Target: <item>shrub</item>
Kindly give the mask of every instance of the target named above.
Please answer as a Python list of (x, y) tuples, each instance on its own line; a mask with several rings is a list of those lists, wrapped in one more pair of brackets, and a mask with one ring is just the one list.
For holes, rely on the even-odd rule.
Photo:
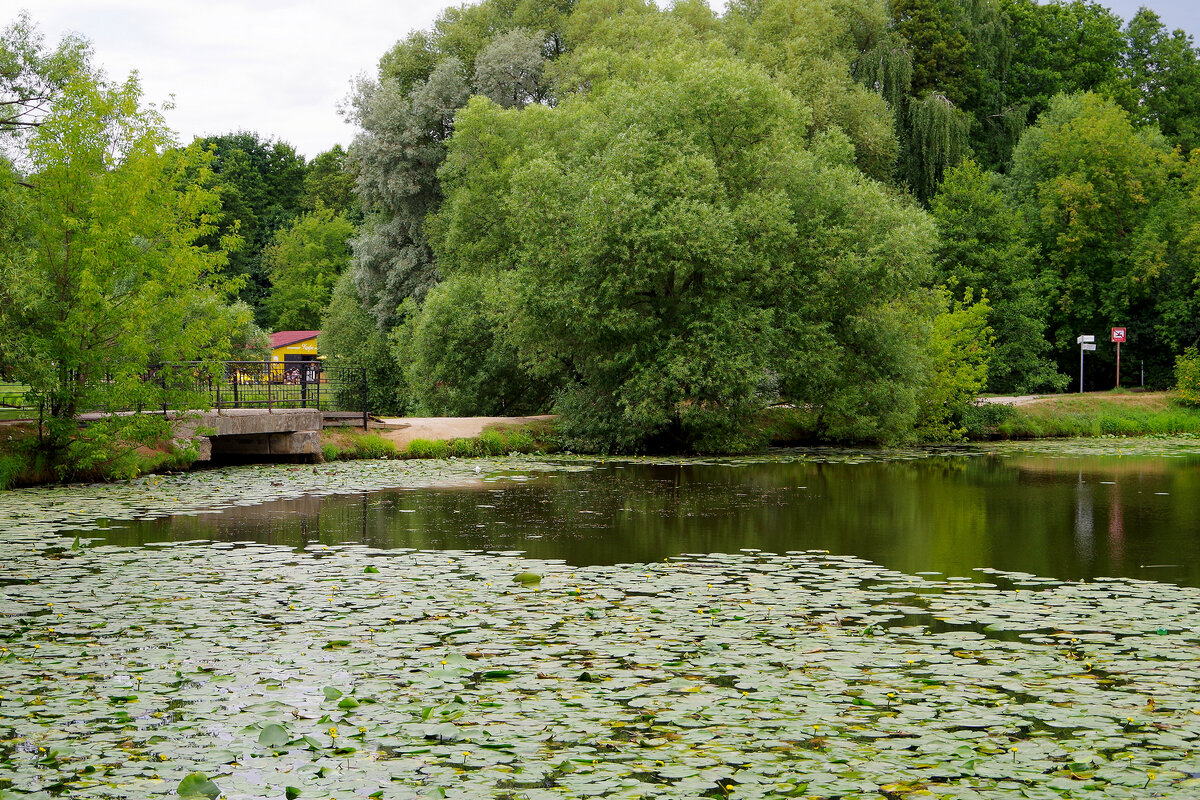
[(1200, 354), (1195, 346), (1190, 346), (1175, 361), (1175, 369), (1177, 401), (1182, 404), (1189, 407), (1200, 407)]
[(986, 439), (1000, 432), (1004, 424), (1015, 417), (1015, 409), (1009, 405), (994, 403), (976, 403), (968, 406), (964, 409), (961, 420), (968, 439)]

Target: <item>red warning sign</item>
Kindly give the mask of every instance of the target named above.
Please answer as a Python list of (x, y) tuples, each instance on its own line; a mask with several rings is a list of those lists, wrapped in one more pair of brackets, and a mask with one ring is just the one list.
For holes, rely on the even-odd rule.
[(1120, 343), (1126, 341), (1126, 328), (1122, 327), (1115, 327), (1111, 329), (1111, 342)]

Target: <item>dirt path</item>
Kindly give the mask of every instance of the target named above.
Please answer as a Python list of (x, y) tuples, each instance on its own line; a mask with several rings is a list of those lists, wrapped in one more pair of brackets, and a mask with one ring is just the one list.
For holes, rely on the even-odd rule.
[(980, 398), (980, 402), (986, 404), (1008, 405), (1013, 406), (1024, 405), (1042, 399), (1041, 395), (1024, 395), (1022, 396), (1006, 396), (984, 397)]
[(555, 419), (554, 415), (519, 417), (466, 417), (420, 418), (411, 417), (395, 418), (380, 418), (385, 427), (377, 431), (381, 436), (399, 446), (403, 446), (415, 439), (446, 440), (477, 437), (487, 428), (495, 426), (513, 426), (534, 422)]

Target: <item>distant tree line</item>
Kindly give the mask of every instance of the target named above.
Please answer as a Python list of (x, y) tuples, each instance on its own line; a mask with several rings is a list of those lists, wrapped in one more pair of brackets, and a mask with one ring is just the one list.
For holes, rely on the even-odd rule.
[[(378, 76), (360, 84), (348, 105), (360, 132), (348, 154), (364, 215), (352, 242), (352, 266), (340, 279), (323, 321), (325, 353), (372, 366), (379, 401), (394, 410), (434, 414), (561, 412), (570, 443), (592, 450), (742, 449), (756, 436), (751, 420), (767, 404), (790, 403), (812, 411), (819, 435), (834, 439), (952, 438), (975, 393), (1063, 390), (1077, 362), (1074, 336), (1123, 325), (1152, 385), (1168, 384), (1175, 357), (1200, 336), (1193, 147), (1200, 145), (1200, 61), (1192, 39), (1144, 8), (1127, 24), (1099, 3), (1014, 0), (733, 0), (720, 15), (698, 0), (680, 0), (663, 11), (648, 0), (487, 0), (449, 9), (428, 30), (412, 32), (381, 58)], [(1100, 375), (1112, 359), (1104, 348), (1092, 357)]]
[[(1100, 3), (1077, 0), (732, 0), (718, 15), (702, 0), (679, 0), (663, 10), (650, 0), (486, 0), (445, 10), (430, 29), (412, 32), (381, 57), (377, 75), (358, 82), (343, 111), (360, 129), (347, 153), (338, 147), (307, 162), (288, 145), (244, 132), (200, 140), (177, 151), (205, 153), (195, 176), (217, 199), (195, 245), (228, 261), (222, 272), (261, 327), (323, 329), (321, 351), (334, 361), (368, 367), (375, 409), (436, 415), (561, 412), (568, 446), (594, 451), (743, 450), (761, 440), (760, 411), (779, 403), (805, 410), (816, 435), (833, 440), (954, 439), (979, 392), (1019, 393), (1073, 388), (1080, 332), (1106, 339), (1110, 324), (1129, 328), (1125, 356), (1144, 362), (1147, 384), (1167, 386), (1176, 357), (1200, 338), (1200, 154), (1200, 60), (1192, 38), (1144, 8), (1126, 23)], [(28, 93), (31, 111), (71, 60), (69, 46), (30, 71), (43, 81), (6, 87)], [(1093, 354), (1093, 375), (1111, 374), (1110, 347)]]

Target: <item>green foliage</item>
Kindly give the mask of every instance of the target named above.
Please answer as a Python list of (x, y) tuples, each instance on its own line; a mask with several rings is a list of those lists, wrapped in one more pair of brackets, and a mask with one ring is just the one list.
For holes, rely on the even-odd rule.
[(967, 432), (964, 419), (976, 401), (986, 382), (993, 345), (992, 329), (988, 324), (991, 308), (985, 295), (976, 302), (969, 290), (963, 300), (951, 299), (948, 291), (944, 295), (946, 309), (935, 318), (932, 328), (929, 352), (930, 363), (928, 388), (921, 393), (916, 431), (919, 438), (930, 441), (948, 441), (963, 439)]
[(298, 200), (300, 209), (305, 212), (314, 212), (325, 208), (357, 224), (362, 218), (362, 212), (355, 190), (355, 177), (348, 171), (346, 162), (347, 154), (340, 144), (316, 156), (307, 166), (302, 192)]
[(0, 136), (20, 138), (37, 127), (48, 110), (71, 81), (90, 73), (91, 48), (88, 42), (75, 35), (67, 35), (54, 50), (46, 50), (43, 37), (26, 12), (21, 12), (14, 21), (0, 33)]
[(349, 239), (354, 234), (354, 226), (341, 214), (322, 207), (299, 217), (287, 227), (279, 230), (265, 250), (264, 259), (272, 285), (265, 305), (276, 330), (318, 330), (323, 310), (329, 305), (334, 286), (350, 261)]
[[(199, 238), (211, 232), (218, 197), (206, 184), (209, 156), (197, 147), (170, 151), (171, 137), (156, 111), (142, 107), (140, 87), (134, 78), (119, 85), (82, 77), (69, 83), (29, 140), (23, 158), (29, 174), (0, 173), (0, 194), (9, 242), (0, 254), (0, 358), (16, 380), (29, 386), (26, 400), (45, 409), (44, 446), (61, 452), (74, 438), (77, 412), (154, 405), (175, 392), (170, 381), (165, 390), (143, 378), (153, 363), (205, 360), (227, 357), (234, 340), (246, 334), (250, 322), (237, 312), (219, 313), (236, 285), (221, 277), (226, 254), (199, 247)], [(106, 422), (114, 431), (111, 442), (134, 443), (141, 434), (140, 423), (129, 417), (114, 417)], [(90, 463), (102, 458), (83, 444), (77, 455)]]
[(1175, 387), (1178, 402), (1189, 407), (1200, 407), (1200, 353), (1195, 346), (1189, 346), (1177, 358), (1175, 362)]
[(549, 403), (553, 386), (535, 376), (523, 365), (508, 329), (508, 319), (518, 313), (511, 310), (512, 288), (505, 286), (504, 276), (454, 275), (434, 288), (408, 322), (402, 336), (397, 336), (396, 360), (404, 365), (405, 383), (415, 402), (415, 414), (432, 416), (517, 415), (541, 412)]
[(397, 453), (395, 445), (390, 441), (385, 439), (377, 433), (358, 432), (347, 429), (336, 430), (345, 447), (333, 442), (323, 442), (322, 447), (322, 454), (325, 461), (394, 458)]
[(1008, 101), (1015, 106), (1025, 107), (1030, 123), (1047, 110), (1053, 97), (1062, 93), (1101, 91), (1117, 85), (1124, 46), (1119, 17), (1099, 3), (1075, 0), (1071, 2), (1039, 3), (1035, 0), (1000, 0), (1007, 19), (1011, 38), (1011, 61), (1008, 73)]
[(1034, 391), (1063, 389), (1068, 378), (1058, 373), (1048, 355), (1049, 345), (1045, 337), (1049, 307), (1048, 278), (1040, 273), (1037, 249), (1030, 245), (1020, 219), (999, 190), (998, 177), (984, 172), (974, 161), (968, 161), (948, 173), (932, 203), (932, 213), (938, 225), (940, 237), (936, 257), (939, 279), (953, 286), (959, 300), (971, 292), (983, 293), (991, 307), (988, 323), (995, 334), (995, 346), (988, 370), (987, 390), (996, 393), (1024, 394)]
[[(928, 276), (932, 230), (926, 218), (847, 165), (841, 149), (804, 149), (807, 111), (760, 69), (724, 56), (698, 59), (686, 50), (682, 55), (663, 51), (639, 65), (637, 85), (593, 75), (589, 97), (572, 99), (553, 109), (531, 107), (519, 113), (476, 99), (459, 115), (442, 179), (447, 200), (432, 229), (440, 267), (448, 273), (509, 270), (516, 300), (506, 324), (525, 364), (563, 386), (556, 403), (568, 447), (595, 450), (686, 449), (721, 451), (751, 447), (746, 422), (771, 399), (766, 376), (778, 374), (786, 397), (822, 406), (828, 431), (847, 431), (840, 410), (865, 436), (896, 437), (913, 421), (919, 377), (912, 367), (912, 326), (921, 326), (920, 282)], [(829, 366), (818, 376), (809, 367), (818, 359)], [(880, 359), (877, 344), (892, 351)]]
[(756, 3), (733, 3), (722, 25), (723, 38), (741, 58), (766, 68), (781, 86), (811, 109), (813, 137), (836, 131), (847, 136), (853, 145), (854, 161), (866, 174), (884, 181), (891, 177), (896, 163), (897, 142), (888, 105), (907, 91), (911, 75), (911, 59), (905, 46), (890, 30), (886, 3), (876, 0), (865, 2), (819, 2), (815, 0), (768, 0)]
[(1180, 29), (1169, 33), (1156, 13), (1143, 6), (1129, 22), (1125, 30), (1126, 41), (1125, 54), (1121, 67), (1121, 84), (1116, 94), (1122, 104), (1139, 124), (1156, 124), (1168, 139), (1186, 154), (1200, 144), (1200, 61), (1191, 36)]
[(1017, 412), (1013, 406), (999, 403), (975, 402), (964, 409), (961, 421), (967, 440), (985, 440), (998, 436), (1002, 426), (1010, 425)]
[(270, 289), (270, 278), (262, 255), (275, 233), (287, 224), (298, 211), (305, 180), (306, 165), (303, 158), (287, 143), (260, 138), (255, 132), (241, 132), (197, 139), (194, 145), (211, 151), (212, 184), (219, 190), (221, 209), (218, 227), (201, 242), (219, 248), (223, 238), (236, 233), (244, 244), (229, 256), (230, 275), (242, 277), (240, 297), (254, 308), (260, 325), (268, 322), (264, 303)]
[[(1050, 314), (1050, 337), (1063, 373), (1077, 369), (1076, 335), (1103, 332), (1116, 323), (1130, 327), (1131, 341), (1149, 355), (1165, 345), (1157, 331), (1162, 313), (1155, 296), (1162, 285), (1190, 281), (1195, 268), (1169, 258), (1184, 233), (1164, 217), (1178, 208), (1171, 179), (1182, 167), (1180, 160), (1156, 130), (1134, 128), (1125, 112), (1114, 103), (1093, 94), (1056, 97), (1037, 125), (1027, 130), (1016, 149), (1006, 189), (1028, 224), (1032, 241), (1039, 245), (1054, 277), (1046, 292), (1056, 298)], [(1112, 356), (1107, 351), (1096, 353), (1098, 362), (1110, 366)], [(1186, 289), (1188, 303), (1193, 291)]]
[[(368, 408), (374, 413), (403, 413), (407, 405), (407, 395), (400, 366), (396, 361), (386, 333), (382, 332), (364, 309), (351, 274), (345, 271), (335, 287), (328, 306), (322, 315), (318, 348), (331, 368), (366, 369), (368, 384)], [(338, 403), (357, 405), (359, 388), (347, 386), (341, 389), (347, 396), (335, 398)]]
[[(1165, 381), (1175, 352), (1199, 336), (1200, 167), (1171, 153), (1170, 142), (1189, 142), (1197, 56), (1187, 36), (1167, 33), (1152, 12), (1142, 11), (1123, 32), (1119, 18), (1096, 3), (1019, 0), (735, 0), (721, 17), (702, 2), (678, 2), (665, 11), (647, 0), (487, 0), (445, 11), (430, 31), (411, 34), (382, 60), (379, 82), (362, 85), (354, 106), (363, 132), (352, 151), (359, 192), (371, 213), (354, 244), (355, 293), (404, 370), (395, 395), (423, 413), (488, 414), (556, 408), (567, 445), (582, 450), (739, 450), (756, 448), (769, 434), (757, 414), (775, 402), (802, 406), (805, 430), (820, 438), (887, 441), (960, 436), (976, 412), (969, 396), (985, 363), (989, 390), (1018, 392), (1063, 388), (1078, 333), (1124, 323), (1152, 381)], [(346, 304), (333, 316), (359, 353), (373, 338)], [(928, 203), (939, 229), (912, 202)]]

